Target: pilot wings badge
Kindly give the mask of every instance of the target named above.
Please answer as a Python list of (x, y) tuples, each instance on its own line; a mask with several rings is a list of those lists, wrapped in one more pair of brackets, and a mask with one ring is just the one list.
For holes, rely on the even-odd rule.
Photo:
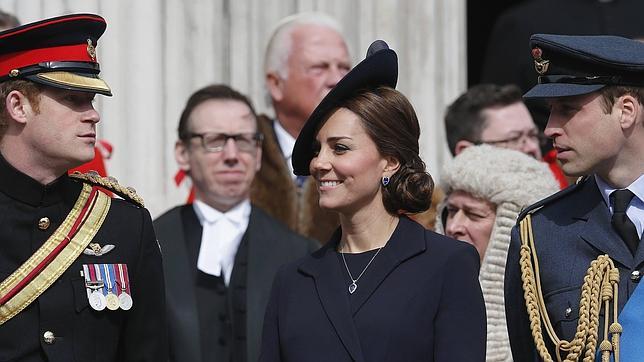
[(106, 254), (113, 250), (116, 246), (109, 244), (107, 244), (101, 247), (102, 246), (98, 243), (90, 243), (88, 247), (83, 251), (83, 254), (93, 256), (101, 256)]

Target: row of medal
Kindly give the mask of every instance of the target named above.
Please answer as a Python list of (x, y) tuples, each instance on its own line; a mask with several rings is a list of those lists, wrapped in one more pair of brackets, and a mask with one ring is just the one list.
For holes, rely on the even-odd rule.
[(89, 304), (94, 310), (101, 311), (105, 309), (114, 310), (128, 310), (132, 308), (133, 302), (131, 295), (127, 264), (83, 264), (83, 273)]

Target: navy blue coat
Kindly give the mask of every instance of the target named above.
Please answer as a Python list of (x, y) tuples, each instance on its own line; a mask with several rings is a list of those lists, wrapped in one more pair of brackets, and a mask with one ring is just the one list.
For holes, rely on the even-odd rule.
[(479, 257), (473, 246), (433, 233), (403, 216), (392, 236), (360, 280), (358, 289), (350, 300), (344, 274), (346, 270), (339, 260), (336, 251), (340, 236), (338, 231), (327, 245), (310, 256), (282, 267), (276, 276), (265, 318), (260, 361), (332, 361), (336, 362), (347, 361), (485, 361), (486, 321), (484, 301), (478, 280)]
[[(596, 259), (599, 255), (608, 254), (619, 270), (620, 276), (618, 301), (620, 312), (637, 285), (639, 279), (631, 280), (631, 273), (635, 270), (641, 270), (644, 265), (644, 249), (641, 245), (633, 257), (626, 245), (611, 226), (611, 215), (593, 177), (589, 177), (579, 184), (570, 187), (532, 206), (528, 210), (543, 206), (532, 213), (532, 226), (541, 274), (541, 284), (545, 303), (553, 326), (559, 338), (569, 341), (574, 338), (579, 317), (579, 303), (583, 279), (592, 260)], [(511, 244), (509, 248), (505, 280), (505, 300), (508, 329), (513, 357), (515, 361), (539, 361), (531, 334), (523, 293), (519, 262), (520, 239), (516, 226), (512, 232)], [(548, 335), (544, 333), (544, 340), (549, 341)], [(603, 338), (600, 327), (599, 342)], [(550, 343), (551, 355), (553, 349)]]

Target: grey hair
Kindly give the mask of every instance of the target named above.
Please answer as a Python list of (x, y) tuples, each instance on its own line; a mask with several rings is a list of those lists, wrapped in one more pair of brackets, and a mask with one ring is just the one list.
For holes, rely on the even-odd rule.
[(339, 23), (333, 18), (325, 13), (313, 12), (304, 12), (291, 15), (284, 18), (276, 25), (268, 42), (264, 59), (264, 73), (274, 72), (284, 79), (288, 78), (288, 70), (287, 63), (292, 47), (292, 34), (295, 29), (301, 26), (308, 25), (314, 25), (327, 27), (342, 35), (342, 29)]

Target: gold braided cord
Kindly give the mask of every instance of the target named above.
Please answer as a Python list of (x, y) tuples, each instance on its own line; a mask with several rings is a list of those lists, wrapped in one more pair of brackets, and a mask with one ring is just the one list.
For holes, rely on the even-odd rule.
[(92, 171), (85, 173), (81, 173), (76, 171), (68, 176), (84, 181), (96, 186), (102, 187), (113, 192), (124, 199), (129, 201), (141, 207), (144, 207), (144, 200), (136, 192), (134, 188), (121, 185), (116, 178), (110, 176), (106, 177), (101, 177), (96, 171)]
[[(601, 353), (602, 361), (609, 361), (612, 353), (615, 362), (619, 362), (619, 339), (622, 329), (621, 325), (617, 321), (619, 272), (608, 255), (601, 255), (596, 259), (592, 261), (584, 277), (579, 306), (579, 319), (575, 335), (571, 341), (562, 340), (557, 336), (548, 314), (543, 296), (540, 278), (539, 265), (535, 246), (530, 213), (519, 222), (521, 239), (520, 264), (522, 283), (531, 332), (537, 351), (543, 360), (547, 362), (552, 362), (553, 358), (546, 348), (542, 326), (556, 349), (556, 358), (558, 362), (567, 361), (571, 362), (575, 361), (594, 362), (598, 344), (600, 308), (604, 308), (604, 324), (603, 339), (599, 346)], [(567, 353), (564, 359), (562, 353)]]

